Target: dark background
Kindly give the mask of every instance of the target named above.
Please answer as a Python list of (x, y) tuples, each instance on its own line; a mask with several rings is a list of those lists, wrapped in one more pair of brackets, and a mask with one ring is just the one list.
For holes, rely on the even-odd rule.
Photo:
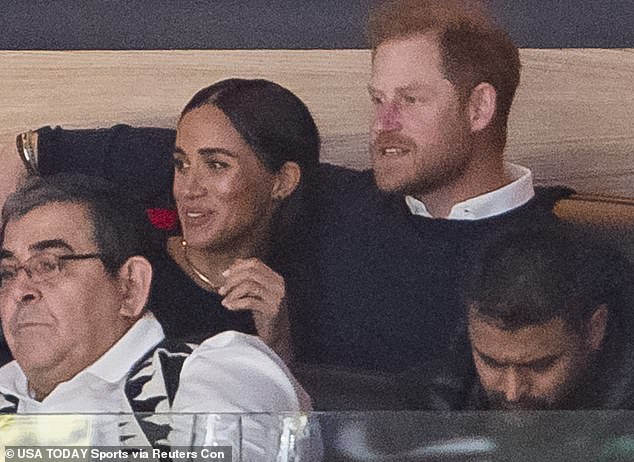
[[(206, 0), (1, 0), (0, 5), (0, 49), (178, 49), (303, 48), (308, 49), (365, 48), (363, 25), (368, 9), (376, 0)], [(539, 48), (588, 47), (634, 47), (634, 0), (491, 0), (492, 9), (501, 24), (505, 26), (519, 46)]]

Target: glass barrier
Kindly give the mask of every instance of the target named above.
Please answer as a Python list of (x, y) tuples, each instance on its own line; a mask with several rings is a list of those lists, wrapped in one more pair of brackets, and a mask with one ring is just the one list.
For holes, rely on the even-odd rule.
[(0, 462), (46, 461), (211, 460), (292, 462), (341, 461), (358, 462), (463, 461), (577, 461), (608, 462), (634, 461), (634, 412), (578, 412), (434, 413), (408, 412), (330, 413), (304, 414), (195, 414), (37, 415), (0, 415)]

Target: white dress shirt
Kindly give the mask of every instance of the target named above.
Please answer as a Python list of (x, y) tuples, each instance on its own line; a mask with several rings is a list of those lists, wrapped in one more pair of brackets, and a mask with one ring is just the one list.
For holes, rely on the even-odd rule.
[[(525, 167), (510, 163), (505, 163), (505, 174), (512, 179), (510, 183), (500, 188), (455, 204), (446, 219), (469, 220), (478, 220), (488, 218), (508, 212), (526, 203), (534, 197), (533, 177), (531, 171)], [(424, 203), (411, 196), (405, 196), (406, 203), (412, 214), (430, 218), (434, 218), (428, 211)]]

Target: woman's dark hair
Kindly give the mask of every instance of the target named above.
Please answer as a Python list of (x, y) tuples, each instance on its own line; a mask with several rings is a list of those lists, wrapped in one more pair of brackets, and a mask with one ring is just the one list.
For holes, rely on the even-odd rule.
[(307, 107), (295, 94), (278, 84), (262, 79), (241, 79), (233, 78), (218, 82), (197, 92), (182, 110), (181, 118), (193, 110), (206, 105), (212, 105), (220, 109), (229, 119), (234, 127), (264, 165), (270, 172), (277, 172), (288, 161), (296, 162), (301, 168), (303, 176), (309, 177), (319, 164), (320, 137), (314, 120)]
[(307, 191), (313, 181), (319, 164), (320, 140), (319, 132), (312, 116), (305, 104), (289, 90), (275, 83), (262, 79), (241, 79), (233, 78), (220, 81), (197, 92), (181, 112), (181, 118), (195, 109), (208, 105), (216, 107), (226, 115), (234, 127), (269, 172), (278, 172), (285, 162), (296, 162), (301, 170), (301, 181), (292, 195), (282, 202), (274, 218), (271, 235), (271, 252), (266, 262), (282, 273), (291, 271), (291, 260), (303, 260), (299, 257), (305, 245), (306, 222), (310, 220), (310, 209)]

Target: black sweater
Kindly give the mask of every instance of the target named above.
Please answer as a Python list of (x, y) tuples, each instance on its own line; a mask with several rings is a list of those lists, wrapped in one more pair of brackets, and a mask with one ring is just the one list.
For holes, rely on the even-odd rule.
[(321, 204), (318, 217), (317, 289), (312, 306), (305, 307), (298, 350), (305, 361), (342, 365), (350, 367), (397, 371), (408, 367), (429, 365), (445, 350), (447, 341), (462, 315), (460, 295), (461, 285), (477, 251), (486, 239), (490, 239), (514, 227), (520, 228), (535, 221), (556, 219), (551, 210), (557, 199), (570, 194), (570, 190), (560, 188), (538, 189), (535, 198), (523, 206), (499, 216), (475, 221), (436, 219), (413, 216), (407, 209), (402, 197), (387, 196), (376, 189), (371, 172), (353, 173), (344, 169), (329, 167), (318, 185)]

